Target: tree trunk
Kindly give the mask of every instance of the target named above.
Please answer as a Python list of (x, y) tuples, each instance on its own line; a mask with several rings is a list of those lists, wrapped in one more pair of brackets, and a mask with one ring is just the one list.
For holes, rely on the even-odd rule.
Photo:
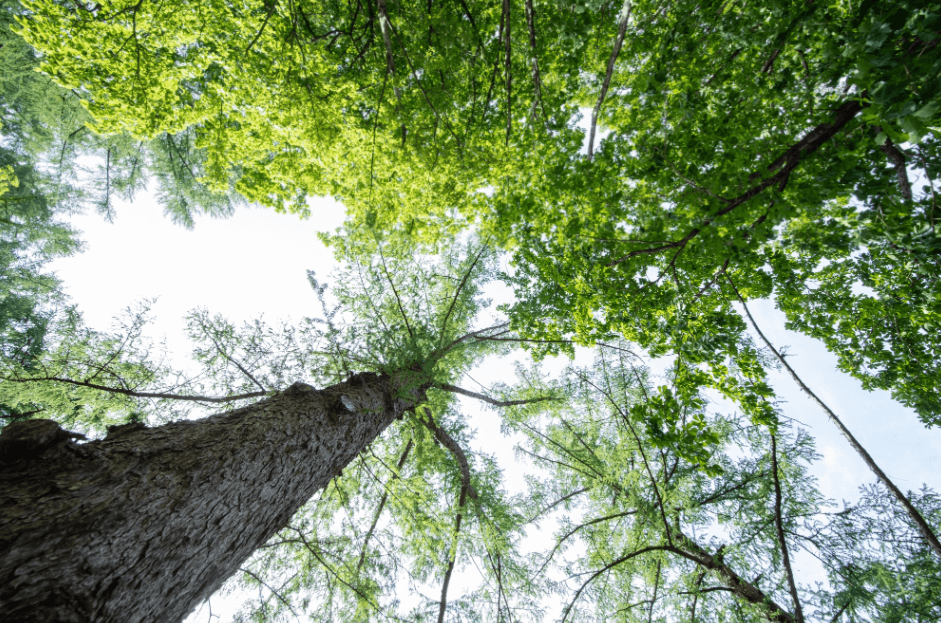
[(11, 424), (0, 432), (0, 612), (5, 623), (82, 622), (178, 622), (236, 572), (242, 562), (288, 522), (294, 513), (396, 419), (422, 399), (423, 387), (405, 388), (404, 377), (365, 373), (320, 391), (300, 382), (270, 398), (226, 414), (150, 428), (137, 424), (110, 428), (107, 438), (78, 445), (51, 420), (34, 420)]

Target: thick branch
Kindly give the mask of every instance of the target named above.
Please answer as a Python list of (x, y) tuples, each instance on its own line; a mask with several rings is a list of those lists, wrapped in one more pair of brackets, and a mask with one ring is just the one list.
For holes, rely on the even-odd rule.
[(907, 174), (905, 157), (892, 141), (888, 136), (885, 142), (879, 147), (894, 166), (898, 181), (898, 185), (900, 193), (906, 201), (912, 201), (912, 191)]
[[(533, 77), (535, 97), (543, 111), (544, 118), (546, 115), (542, 100), (542, 91), (536, 44), (535, 17), (532, 0), (526, 0), (525, 5), (526, 18), (529, 30), (529, 38), (532, 57)], [(535, 117), (535, 108), (536, 102), (534, 102), (533, 111)]]
[(459, 497), (458, 510), (455, 520), (455, 528), (451, 547), (449, 551), (448, 565), (443, 582), (439, 610), (438, 623), (443, 623), (447, 604), (447, 591), (456, 560), (457, 539), (461, 526), (464, 506), (468, 495), (473, 499), (478, 499), (478, 495), (470, 482), (470, 471), (466, 456), (456, 441), (434, 422), (430, 411), (426, 406), (424, 410), (428, 420), (421, 421), (434, 435), (436, 440), (448, 449), (458, 462), (462, 478), (462, 484)]
[[(732, 200), (728, 200), (727, 205), (713, 215), (703, 220), (701, 225), (693, 229), (681, 239), (645, 249), (633, 250), (608, 263), (607, 266), (612, 267), (638, 255), (657, 254), (670, 249), (682, 250), (688, 242), (698, 235), (719, 217), (730, 213), (755, 196), (772, 186), (778, 185), (779, 190), (783, 190), (787, 183), (789, 176), (800, 163), (801, 158), (813, 153), (838, 132), (862, 110), (863, 105), (854, 100), (845, 103), (837, 109), (833, 123), (821, 123), (766, 168), (770, 171), (780, 170), (776, 174), (764, 180)], [(757, 179), (761, 173), (754, 173), (749, 179)]]
[(763, 604), (768, 610), (766, 616), (771, 623), (796, 623), (794, 617), (773, 601), (771, 597), (752, 584), (739, 576), (718, 557), (707, 552), (691, 539), (678, 530), (674, 530), (673, 536), (678, 547), (675, 552), (707, 569), (715, 571), (720, 580), (737, 596), (752, 604)]
[(424, 425), (432, 432), (436, 440), (448, 450), (454, 457), (458, 464), (462, 480), (462, 489), (474, 500), (478, 499), (478, 495), (471, 483), (470, 471), (468, 462), (465, 454), (459, 444), (443, 429), (436, 424), (433, 419), (430, 410), (426, 407), (424, 410), (428, 420), (421, 420)]
[(506, 17), (505, 30), (505, 38), (504, 42), (505, 52), (506, 87), (507, 91), (507, 113), (506, 142), (508, 145), (512, 124), (512, 76), (511, 53), (511, 30), (510, 7), (510, 0), (503, 0), (503, 10)]

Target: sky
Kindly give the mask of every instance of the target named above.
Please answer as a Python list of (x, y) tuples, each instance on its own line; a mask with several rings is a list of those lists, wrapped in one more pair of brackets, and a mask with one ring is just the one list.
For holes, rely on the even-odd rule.
[[(326, 280), (336, 264), (316, 233), (335, 229), (343, 221), (343, 207), (329, 199), (312, 200), (309, 220), (256, 207), (242, 207), (229, 219), (198, 218), (192, 231), (170, 223), (149, 193), (141, 193), (134, 202), (119, 204), (113, 224), (92, 213), (72, 218), (87, 246), (85, 252), (51, 264), (92, 328), (107, 329), (111, 318), (141, 299), (157, 297), (151, 337), (165, 336), (170, 349), (183, 357), (189, 351), (182, 324), (187, 311), (202, 306), (237, 323), (263, 315), (270, 322), (317, 315), (320, 307), (305, 275), (309, 268)], [(784, 328), (784, 316), (767, 300), (748, 305), (763, 331), (776, 347), (788, 346), (790, 364), (819, 397), (831, 407), (901, 490), (918, 489), (924, 484), (941, 491), (941, 429), (925, 429), (910, 410), (896, 403), (885, 391), (865, 392), (858, 381), (836, 370), (836, 359), (820, 343)], [(784, 402), (784, 414), (812, 432), (822, 458), (812, 468), (823, 494), (837, 501), (855, 499), (859, 486), (876, 480), (820, 409), (810, 401), (784, 372), (772, 373), (773, 386)], [(519, 470), (514, 468), (513, 440), (502, 436), (498, 416), (463, 398), (461, 404), (477, 431), (475, 448), (496, 454), (504, 466), (509, 491), (520, 488)], [(491, 362), (473, 374), (474, 379), (486, 385), (507, 379), (509, 363)], [(802, 584), (822, 575), (808, 555), (797, 555), (796, 572)], [(229, 618), (233, 609), (218, 596), (212, 602), (213, 614)], [(490, 293), (498, 303), (510, 296), (508, 289), (495, 287)], [(729, 412), (733, 407), (716, 399), (715, 410)], [(207, 621), (206, 609), (187, 621)], [(565, 361), (548, 364), (558, 370)]]

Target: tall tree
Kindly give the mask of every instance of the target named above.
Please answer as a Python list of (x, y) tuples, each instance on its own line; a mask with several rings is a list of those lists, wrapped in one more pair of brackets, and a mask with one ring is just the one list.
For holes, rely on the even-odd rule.
[[(43, 404), (49, 413), (67, 417), (87, 407), (73, 390), (104, 392), (125, 399), (237, 404), (262, 396), (266, 399), (206, 418), (151, 427), (140, 421), (109, 427), (107, 436), (81, 445), (71, 441), (83, 435), (66, 431), (49, 419), (17, 422), (0, 429), (0, 495), (5, 499), (0, 544), (0, 604), (9, 620), (180, 620), (235, 572), (247, 557), (287, 524), (295, 512), (380, 436), (389, 425), (408, 416), (400, 431), (409, 435), (415, 423), (456, 456), (462, 508), (468, 496), (488, 508), (472, 483), (466, 456), (440, 419), (440, 401), (427, 398), (433, 388), (444, 395), (466, 391), (452, 384), (461, 371), (495, 346), (487, 338), (508, 333), (503, 325), (473, 329), (472, 323), (479, 306), (479, 279), (492, 271), (485, 249), (477, 249), (464, 259), (451, 255), (437, 263), (395, 256), (388, 247), (374, 264), (348, 269), (359, 279), (337, 290), (350, 321), (345, 325), (327, 308), (321, 326), (310, 323), (279, 336), (276, 350), (260, 362), (265, 333), (260, 326), (240, 340), (223, 320), (199, 312), (191, 317), (192, 331), (206, 347), (196, 350), (215, 382), (231, 388), (233, 371), (255, 390), (219, 397), (174, 394), (158, 385), (177, 380), (159, 377), (146, 364), (129, 362), (137, 335), (113, 341), (92, 335), (61, 336), (64, 348), (47, 350), (32, 366), (12, 364), (3, 371), (3, 396)], [(299, 382), (280, 390), (287, 372), (324, 379), (346, 377), (321, 389)], [(445, 611), (452, 556), (438, 608)], [(94, 430), (93, 403), (81, 419)], [(350, 366), (373, 368), (376, 372), (349, 374)], [(325, 290), (313, 281), (321, 298)]]

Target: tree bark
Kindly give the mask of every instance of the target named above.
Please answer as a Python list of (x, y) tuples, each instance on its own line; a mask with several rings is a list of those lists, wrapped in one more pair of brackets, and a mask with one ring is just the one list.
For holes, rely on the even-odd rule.
[(775, 602), (765, 593), (760, 589), (740, 576), (723, 561), (721, 556), (717, 556), (709, 553), (694, 541), (678, 530), (674, 529), (672, 536), (678, 547), (677, 551), (705, 568), (714, 572), (718, 578), (732, 593), (750, 603), (764, 605), (767, 610), (765, 615), (770, 623), (796, 623), (794, 617), (786, 610)]
[(406, 376), (363, 373), (321, 391), (299, 382), (274, 396), (226, 414), (150, 428), (140, 425), (113, 426), (105, 439), (79, 444), (49, 419), (13, 423), (0, 431), (0, 612), (5, 623), (82, 622), (178, 622), (236, 572), (243, 561), (289, 521), (292, 515), (390, 424), (423, 399), (425, 387), (406, 382)]

